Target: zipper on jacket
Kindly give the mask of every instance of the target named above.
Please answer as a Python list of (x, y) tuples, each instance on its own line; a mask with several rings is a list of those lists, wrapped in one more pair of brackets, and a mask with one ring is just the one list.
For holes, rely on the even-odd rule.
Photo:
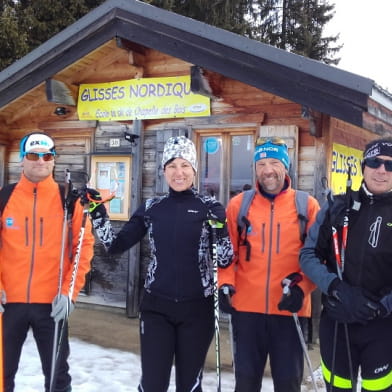
[(29, 231), (28, 227), (29, 223), (29, 218), (27, 217), (25, 217), (25, 226), (24, 224), (25, 232), (25, 246), (27, 247), (29, 244)]
[(35, 189), (34, 187), (33, 194), (33, 200), (32, 221), (32, 243), (31, 252), (30, 269), (27, 286), (27, 292), (26, 294), (27, 298), (26, 302), (30, 304), (30, 294), (32, 277), (34, 269), (34, 265), (35, 243), (35, 229), (36, 213), (37, 191), (36, 187)]
[(261, 244), (262, 244), (261, 248), (261, 252), (264, 253), (265, 251), (265, 226), (266, 226), (264, 222), (262, 225), (262, 235)]
[(277, 225), (277, 231), (276, 248), (276, 253), (280, 254), (280, 229), (281, 227), (279, 222)]
[[(362, 278), (364, 266), (364, 257), (362, 256), (360, 260), (357, 277), (357, 281), (355, 283), (358, 287), (362, 287)], [(369, 222), (370, 221), (371, 211), (373, 210), (374, 200), (372, 196), (370, 199), (370, 207), (366, 209), (367, 213), (366, 219), (365, 222)], [(365, 250), (369, 239), (366, 241), (362, 241), (361, 243), (361, 247), (362, 249), (359, 254), (361, 255), (366, 255)]]
[(40, 217), (40, 232), (39, 239), (40, 247), (42, 247), (43, 243), (43, 232), (44, 228), (43, 221), (43, 217)]
[(274, 210), (274, 202), (272, 199), (271, 203), (270, 214), (270, 236), (269, 241), (268, 258), (267, 262), (266, 291), (266, 314), (270, 313), (269, 312), (269, 294), (270, 278), (271, 268), (272, 250), (272, 246), (273, 238), (272, 234), (273, 232)]

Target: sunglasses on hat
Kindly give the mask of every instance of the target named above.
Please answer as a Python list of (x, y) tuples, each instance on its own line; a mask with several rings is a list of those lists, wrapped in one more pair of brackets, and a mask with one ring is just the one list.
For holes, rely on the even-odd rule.
[(377, 169), (378, 168), (383, 164), (384, 164), (385, 170), (389, 172), (392, 172), (392, 160), (384, 160), (377, 157), (370, 157), (372, 158), (367, 158), (364, 160), (364, 164), (368, 167), (373, 169)]
[(40, 157), (41, 159), (42, 157), (43, 161), (50, 161), (54, 159), (55, 153), (56, 152), (27, 152), (29, 153), (24, 153), (23, 156), (26, 157), (27, 160), (32, 161), (38, 161)]
[(286, 141), (283, 139), (279, 137), (258, 137), (256, 141), (256, 146), (262, 145), (268, 143), (270, 143), (276, 145), (286, 145)]

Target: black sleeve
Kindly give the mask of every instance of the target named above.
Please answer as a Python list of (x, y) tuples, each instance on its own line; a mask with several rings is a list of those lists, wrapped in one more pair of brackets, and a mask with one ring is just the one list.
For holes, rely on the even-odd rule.
[(143, 238), (146, 233), (147, 229), (145, 222), (145, 206), (143, 203), (135, 212), (126, 224), (122, 228), (116, 236), (108, 249), (108, 253), (113, 254), (118, 254), (123, 252), (129, 249), (137, 243)]

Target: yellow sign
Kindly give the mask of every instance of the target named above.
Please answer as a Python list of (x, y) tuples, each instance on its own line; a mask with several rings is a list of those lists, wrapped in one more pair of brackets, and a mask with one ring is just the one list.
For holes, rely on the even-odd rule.
[(334, 143), (333, 145), (331, 175), (331, 189), (334, 194), (344, 194), (346, 190), (349, 166), (351, 170), (352, 190), (358, 190), (361, 184), (362, 178), (361, 162), (362, 160), (362, 151), (357, 149)]
[(80, 84), (77, 111), (80, 120), (118, 121), (123, 120), (194, 117), (210, 115), (210, 98), (202, 95), (192, 93), (190, 87), (190, 75), (177, 77), (135, 79), (115, 82), (95, 84)]

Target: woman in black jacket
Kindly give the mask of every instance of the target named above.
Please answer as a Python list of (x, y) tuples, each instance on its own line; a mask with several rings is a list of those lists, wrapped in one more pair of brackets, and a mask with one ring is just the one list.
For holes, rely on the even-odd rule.
[(92, 213), (93, 224), (109, 253), (115, 254), (120, 253), (132, 247), (148, 234), (150, 249), (150, 256), (140, 309), (140, 327), (142, 374), (138, 390), (145, 392), (164, 392), (168, 389), (173, 360), (175, 367), (177, 392), (202, 391), (201, 381), (204, 363), (214, 332), (214, 276), (212, 254), (211, 220), (216, 221), (216, 233), (217, 241), (216, 246), (218, 265), (223, 268), (230, 264), (233, 252), (225, 224), (225, 208), (212, 197), (200, 195), (193, 186), (197, 169), (196, 150), (192, 141), (183, 136), (169, 138), (165, 145), (162, 160), (165, 179), (169, 187), (169, 194), (149, 199), (139, 207), (117, 235), (113, 235), (108, 225), (108, 221), (100, 220), (98, 212)]

